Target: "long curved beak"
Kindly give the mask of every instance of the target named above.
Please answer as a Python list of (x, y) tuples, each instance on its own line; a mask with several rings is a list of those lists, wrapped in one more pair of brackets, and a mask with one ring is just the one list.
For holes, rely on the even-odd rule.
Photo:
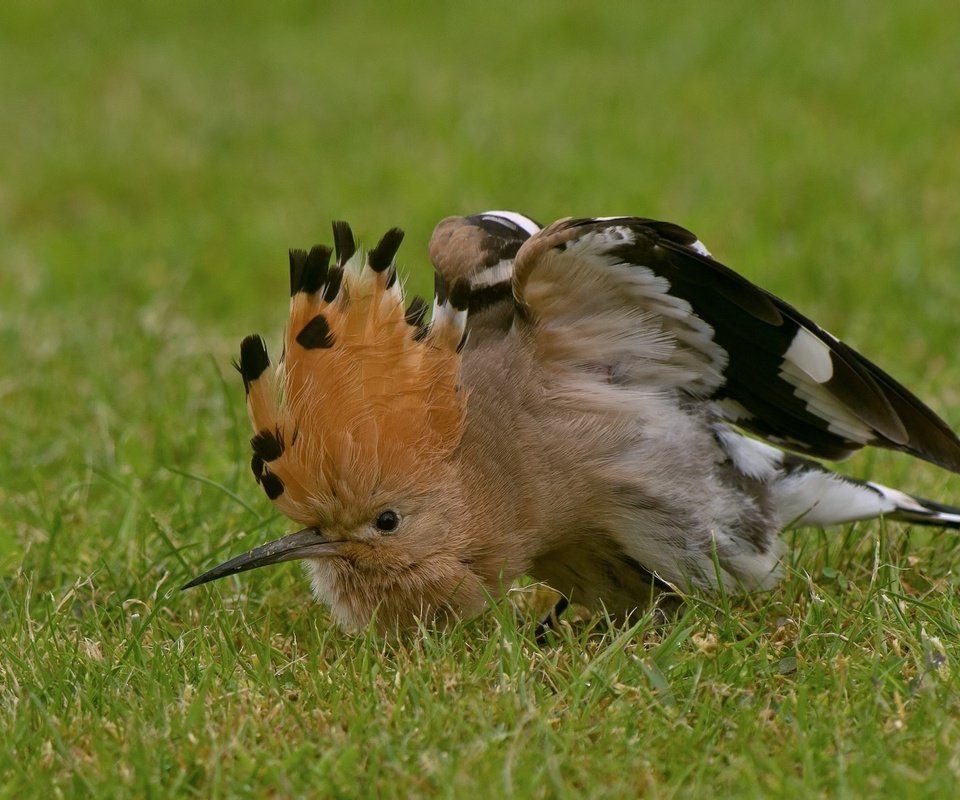
[(243, 554), (237, 556), (209, 570), (181, 587), (184, 590), (224, 577), (260, 567), (297, 559), (335, 555), (339, 543), (326, 540), (316, 528), (306, 528), (255, 548)]

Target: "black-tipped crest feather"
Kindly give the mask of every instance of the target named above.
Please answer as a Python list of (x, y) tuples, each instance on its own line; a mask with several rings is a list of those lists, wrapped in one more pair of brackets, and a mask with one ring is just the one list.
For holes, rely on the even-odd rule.
[(336, 266), (329, 269), (326, 286), (323, 293), (323, 301), (326, 303), (332, 303), (337, 297), (340, 291), (343, 278), (343, 267)]
[(334, 338), (327, 320), (323, 313), (317, 313), (303, 328), (297, 335), (296, 340), (303, 348), (308, 350), (333, 347)]
[(376, 272), (381, 273), (392, 264), (397, 252), (404, 237), (404, 231), (395, 227), (387, 231), (373, 250), (369, 252), (368, 261), (371, 268)]
[(405, 311), (405, 319), (408, 324), (415, 327), (422, 327), (424, 318), (427, 310), (427, 305), (422, 297), (415, 296)]
[(275, 474), (265, 469), (261, 476), (260, 482), (267, 496), (270, 500), (274, 500), (283, 494), (285, 488), (282, 480)]
[(251, 459), (251, 470), (258, 484), (260, 483), (264, 470), (264, 460), (258, 455), (254, 453)]
[(307, 257), (306, 251), (298, 248), (291, 248), (289, 252), (290, 284), (290, 292), (291, 296), (300, 291), (303, 281), (303, 272)]
[(285, 445), (282, 434), (279, 428), (272, 430), (265, 428), (257, 433), (251, 440), (251, 445), (255, 458), (261, 459), (261, 473), (262, 471), (262, 462), (270, 462), (280, 458), (283, 454), (285, 449)]
[(342, 267), (349, 261), (356, 251), (356, 241), (350, 225), (346, 222), (341, 220), (337, 220), (332, 223), (337, 266)]
[(248, 392), (250, 383), (258, 379), (268, 367), (270, 363), (265, 343), (261, 336), (255, 334), (246, 337), (242, 340), (240, 348), (240, 357), (237, 368), (241, 375), (246, 389)]

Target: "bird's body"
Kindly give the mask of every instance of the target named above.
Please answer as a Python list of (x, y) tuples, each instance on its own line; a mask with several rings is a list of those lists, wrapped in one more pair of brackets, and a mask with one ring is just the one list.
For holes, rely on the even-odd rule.
[[(648, 604), (653, 593), (678, 588), (769, 588), (778, 579), (781, 529), (827, 525), (884, 515), (917, 523), (960, 528), (960, 511), (883, 487), (842, 477), (775, 444), (816, 457), (837, 458), (869, 443), (899, 449), (960, 472), (960, 441), (936, 415), (883, 372), (791, 308), (715, 262), (696, 238), (678, 226), (634, 218), (563, 220), (545, 229), (510, 211), (442, 221), (429, 248), (441, 279), (431, 327), (424, 326), (419, 306), (407, 311), (401, 328), (402, 300), (391, 262), (399, 240), (378, 244), (363, 271), (343, 277), (315, 266), (304, 253), (291, 261), (292, 311), (279, 402), (262, 386), (268, 358), (260, 338), (245, 340), (240, 363), (256, 432), (254, 472), (272, 500), (307, 529), (226, 563), (194, 582), (292, 558), (307, 558), (316, 592), (345, 628), (361, 628), (374, 617), (385, 631), (431, 619), (474, 614), (523, 574), (542, 580), (575, 602), (621, 615)], [(736, 428), (751, 430), (769, 441), (749, 437)]]

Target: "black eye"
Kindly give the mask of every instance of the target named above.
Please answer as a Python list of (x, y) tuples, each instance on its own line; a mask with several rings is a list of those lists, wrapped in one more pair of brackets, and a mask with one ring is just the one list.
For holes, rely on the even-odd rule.
[(400, 515), (392, 510), (385, 510), (377, 518), (375, 524), (378, 530), (382, 532), (392, 532), (397, 528), (400, 522)]

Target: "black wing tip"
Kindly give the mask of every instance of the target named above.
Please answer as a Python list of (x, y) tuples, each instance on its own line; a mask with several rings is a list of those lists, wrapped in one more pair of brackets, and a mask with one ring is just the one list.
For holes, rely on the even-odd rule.
[(370, 252), (368, 258), (369, 266), (377, 273), (383, 272), (392, 264), (405, 235), (404, 231), (397, 226), (387, 231), (376, 246)]
[(901, 450), (909, 453), (936, 466), (954, 473), (960, 474), (960, 442), (954, 434), (935, 445), (926, 442), (921, 445), (911, 442), (908, 446), (894, 445), (891, 449)]

